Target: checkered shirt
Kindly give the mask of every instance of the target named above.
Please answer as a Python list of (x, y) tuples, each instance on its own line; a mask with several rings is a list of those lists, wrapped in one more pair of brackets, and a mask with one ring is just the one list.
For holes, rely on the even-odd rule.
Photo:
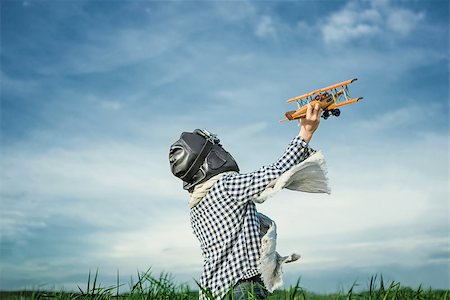
[[(191, 208), (190, 217), (193, 230), (200, 243), (204, 260), (204, 269), (200, 281), (202, 287), (210, 290), (216, 299), (221, 299), (238, 280), (250, 278), (259, 274), (258, 265), (260, 254), (260, 226), (255, 203), (251, 200), (265, 189), (268, 184), (292, 167), (306, 159), (314, 152), (302, 138), (296, 137), (292, 141), (282, 156), (273, 164), (263, 167), (257, 171), (245, 174), (227, 174), (214, 184), (199, 204)], [(200, 291), (200, 299), (207, 299), (204, 294)]]

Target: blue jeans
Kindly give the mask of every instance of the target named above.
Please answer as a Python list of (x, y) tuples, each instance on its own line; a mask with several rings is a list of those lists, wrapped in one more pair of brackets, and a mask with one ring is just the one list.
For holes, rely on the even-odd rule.
[(262, 283), (253, 281), (245, 281), (237, 284), (233, 289), (233, 295), (232, 299), (237, 300), (265, 300), (269, 293), (268, 292)]

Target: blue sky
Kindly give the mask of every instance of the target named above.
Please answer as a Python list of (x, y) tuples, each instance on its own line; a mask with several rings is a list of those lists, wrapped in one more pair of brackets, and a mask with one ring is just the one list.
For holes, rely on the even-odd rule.
[(319, 292), (332, 292), (349, 287), (356, 279), (363, 288), (371, 275), (382, 273), (386, 279), (399, 281), (404, 285), (449, 288), (449, 85), (449, 1), (183, 1), (1, 1), (1, 17), (1, 272), (0, 289), (13, 289), (42, 286), (70, 289), (85, 285), (88, 272), (98, 268), (103, 285), (114, 284), (117, 269), (125, 283), (140, 270), (152, 268), (155, 275), (162, 271), (173, 273), (177, 281), (195, 285), (193, 279), (200, 276), (202, 261), (199, 246), (190, 228), (186, 194), (168, 168), (168, 147), (182, 132), (204, 127), (218, 134), (227, 150), (232, 153), (245, 173), (275, 161), (299, 129), (294, 123), (278, 123), (285, 111), (295, 108), (284, 100), (355, 76), (359, 80), (350, 86), (353, 96), (364, 96), (363, 102), (342, 109), (341, 117), (323, 121), (310, 146), (322, 150), (327, 160), (332, 195), (315, 195), (284, 191), (257, 208), (278, 222), (280, 253), (301, 252), (301, 262), (285, 266), (285, 284), (293, 283), (301, 274), (304, 288)]

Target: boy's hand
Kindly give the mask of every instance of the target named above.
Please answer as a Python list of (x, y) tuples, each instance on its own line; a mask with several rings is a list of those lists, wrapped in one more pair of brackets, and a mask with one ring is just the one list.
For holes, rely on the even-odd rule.
[(320, 103), (316, 103), (314, 107), (309, 103), (307, 107), (306, 116), (305, 118), (301, 118), (299, 121), (301, 129), (300, 130), (300, 134), (299, 134), (308, 144), (310, 141), (314, 133), (317, 129), (319, 125), (320, 121), (320, 115), (322, 110), (319, 104)]

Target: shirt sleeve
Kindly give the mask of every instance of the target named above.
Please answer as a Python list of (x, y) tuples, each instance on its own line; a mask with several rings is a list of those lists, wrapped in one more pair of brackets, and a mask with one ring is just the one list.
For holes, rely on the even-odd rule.
[(276, 162), (270, 165), (261, 167), (260, 169), (254, 172), (243, 174), (229, 175), (224, 178), (225, 189), (229, 196), (240, 202), (246, 202), (262, 192), (266, 188), (269, 183), (294, 166), (298, 164), (315, 152), (301, 137), (297, 136), (291, 142), (284, 153)]

